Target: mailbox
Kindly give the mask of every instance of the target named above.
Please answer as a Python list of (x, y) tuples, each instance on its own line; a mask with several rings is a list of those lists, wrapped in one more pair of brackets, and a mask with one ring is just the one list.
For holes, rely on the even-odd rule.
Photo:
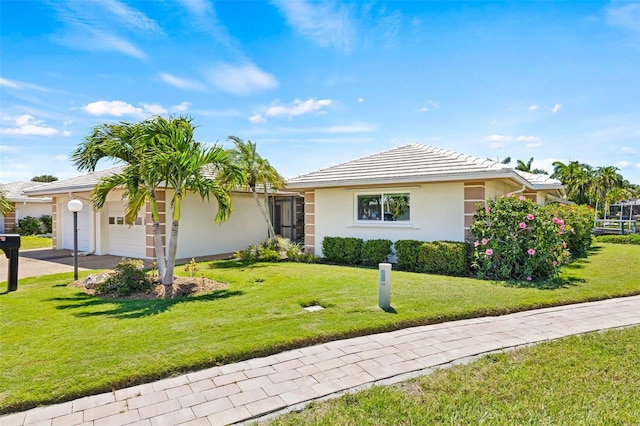
[(19, 249), (21, 242), (19, 234), (0, 234), (0, 249), (2, 249), (9, 260), (8, 271), (8, 292), (15, 291), (17, 290), (18, 261)]

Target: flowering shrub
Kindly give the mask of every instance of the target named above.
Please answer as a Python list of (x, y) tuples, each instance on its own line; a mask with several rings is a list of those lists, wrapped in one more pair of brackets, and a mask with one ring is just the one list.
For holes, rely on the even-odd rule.
[(560, 220), (564, 220), (564, 240), (570, 253), (572, 258), (586, 257), (592, 242), (592, 231), (594, 214), (594, 210), (590, 206), (582, 205), (568, 205), (555, 203), (544, 206), (542, 209)]
[(106, 280), (95, 287), (96, 294), (122, 296), (128, 296), (134, 293), (141, 292), (148, 292), (153, 289), (156, 285), (151, 278), (147, 276), (144, 270), (144, 264), (142, 260), (128, 259), (123, 259), (114, 267), (115, 272)]
[(472, 267), (476, 271), (478, 278), (485, 279), (528, 281), (539, 281), (549, 279), (557, 275), (560, 266), (568, 257), (568, 253), (563, 245), (566, 226), (563, 220), (524, 197), (507, 196), (488, 202), (484, 209), (479, 209), (474, 215), (474, 222), (469, 229), (475, 240)]

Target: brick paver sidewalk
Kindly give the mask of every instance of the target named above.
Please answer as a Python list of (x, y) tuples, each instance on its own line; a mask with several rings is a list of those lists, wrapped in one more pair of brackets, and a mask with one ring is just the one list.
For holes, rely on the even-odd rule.
[(56, 425), (188, 425), (219, 425), (246, 421), (302, 405), (313, 400), (380, 383), (390, 383), (427, 373), (435, 367), (468, 361), (482, 354), (587, 332), (640, 324), (640, 295), (596, 302), (541, 309), (496, 317), (487, 317), (412, 328), (332, 342), (213, 368), (151, 383), (0, 417), (1, 426), (29, 424)]

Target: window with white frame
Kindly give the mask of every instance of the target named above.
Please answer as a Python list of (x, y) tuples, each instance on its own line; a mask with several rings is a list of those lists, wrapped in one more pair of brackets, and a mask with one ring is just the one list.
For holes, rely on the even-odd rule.
[(378, 221), (385, 222), (410, 221), (410, 193), (378, 193), (374, 194), (356, 194), (356, 221)]

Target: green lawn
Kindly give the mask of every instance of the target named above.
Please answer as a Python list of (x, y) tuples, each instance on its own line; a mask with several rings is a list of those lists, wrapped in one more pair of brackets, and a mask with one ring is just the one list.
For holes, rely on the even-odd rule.
[(52, 238), (48, 238), (32, 236), (21, 236), (21, 245), (20, 250), (52, 248)]
[[(211, 365), (230, 362), (332, 339), (454, 319), (511, 312), (538, 307), (640, 293), (640, 246), (601, 244), (591, 256), (566, 267), (562, 277), (565, 285), (554, 289), (521, 288), (483, 281), (394, 271), (392, 281), (392, 313), (377, 308), (377, 270), (321, 265), (281, 263), (245, 266), (232, 262), (212, 262), (200, 264), (200, 272), (211, 278), (229, 283), (229, 288), (209, 294), (183, 299), (146, 301), (108, 300), (90, 296), (66, 285), (73, 278), (70, 273), (20, 280), (18, 292), (0, 294), (0, 413), (109, 390)], [(312, 302), (323, 304), (327, 309), (312, 314), (300, 307)]]
[(631, 328), (572, 337), (506, 353), (489, 355), (471, 364), (434, 372), (430, 375), (392, 386), (374, 388), (327, 402), (313, 404), (302, 412), (289, 414), (275, 420), (270, 425), (437, 425), (625, 425), (638, 424), (640, 417), (640, 367), (640, 326)]

